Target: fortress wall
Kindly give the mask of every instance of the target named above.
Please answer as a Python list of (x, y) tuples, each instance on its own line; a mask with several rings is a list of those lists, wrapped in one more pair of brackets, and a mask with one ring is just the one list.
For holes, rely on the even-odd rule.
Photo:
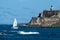
[(60, 20), (60, 18), (44, 18), (44, 22), (56, 22)]

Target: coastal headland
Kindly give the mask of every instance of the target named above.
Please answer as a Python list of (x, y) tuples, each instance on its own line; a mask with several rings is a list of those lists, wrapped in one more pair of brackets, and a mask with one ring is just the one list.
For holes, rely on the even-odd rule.
[[(58, 23), (60, 23), (60, 10), (54, 10), (52, 5), (51, 4), (50, 10), (43, 10), (43, 12), (42, 13), (38, 13), (40, 14), (36, 17), (32, 17), (32, 18), (28, 24), (25, 24), (22, 26), (59, 26)], [(56, 25), (56, 24), (57, 24), (57, 25)]]

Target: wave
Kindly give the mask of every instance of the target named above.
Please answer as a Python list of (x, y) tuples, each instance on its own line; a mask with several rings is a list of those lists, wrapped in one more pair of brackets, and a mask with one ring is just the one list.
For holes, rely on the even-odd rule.
[(18, 34), (41, 34), (38, 32), (29, 32), (19, 31)]

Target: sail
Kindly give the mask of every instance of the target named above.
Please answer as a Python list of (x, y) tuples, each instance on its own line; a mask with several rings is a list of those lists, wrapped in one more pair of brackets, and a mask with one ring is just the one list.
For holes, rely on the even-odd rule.
[(18, 29), (17, 25), (17, 21), (15, 17), (14, 21), (13, 26), (14, 29)]

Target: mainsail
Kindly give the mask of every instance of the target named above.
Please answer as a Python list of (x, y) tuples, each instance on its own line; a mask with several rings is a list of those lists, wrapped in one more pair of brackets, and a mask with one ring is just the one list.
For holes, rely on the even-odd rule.
[(14, 21), (13, 26), (14, 29), (18, 29), (17, 25), (17, 21), (15, 17)]

